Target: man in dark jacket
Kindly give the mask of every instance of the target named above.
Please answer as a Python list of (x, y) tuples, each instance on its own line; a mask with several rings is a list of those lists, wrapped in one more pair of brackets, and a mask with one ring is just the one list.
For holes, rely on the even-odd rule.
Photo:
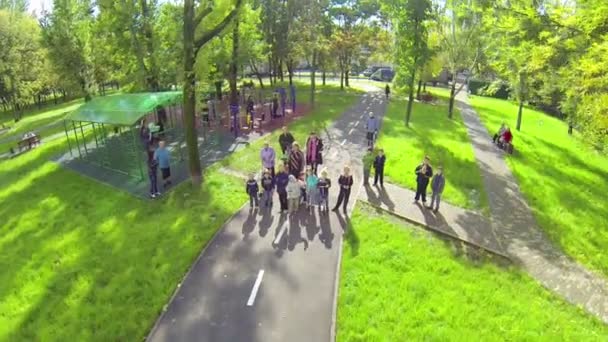
[[(430, 206), (427, 208), (435, 210), (433, 211), (438, 213), (442, 193), (444, 189), (445, 185), (445, 178), (443, 174), (443, 169), (440, 165), (431, 183), (432, 195)], [(434, 206), (435, 203), (435, 208)]]
[(287, 167), (284, 166), (279, 169), (279, 171), (276, 175), (275, 180), (276, 189), (279, 196), (280, 204), (280, 211), (281, 213), (288, 210), (287, 192), (286, 188), (289, 181), (289, 175), (287, 171)]
[(375, 158), (374, 161), (373, 165), (375, 170), (374, 182), (374, 186), (377, 186), (379, 180), (381, 186), (383, 187), (383, 183), (384, 167), (386, 159), (383, 149), (379, 149), (378, 154)]
[(426, 191), (430, 180), (433, 174), (431, 165), (430, 164), (430, 158), (427, 156), (424, 157), (423, 163), (416, 167), (415, 171), (417, 178), (417, 189), (415, 199), (416, 203), (421, 197), (423, 203), (426, 203)]
[(280, 144), (283, 155), (289, 154), (289, 150), (290, 150), (292, 145), (295, 140), (293, 136), (288, 130), (288, 129), (285, 125), (282, 129), (282, 133), (279, 137), (279, 144)]

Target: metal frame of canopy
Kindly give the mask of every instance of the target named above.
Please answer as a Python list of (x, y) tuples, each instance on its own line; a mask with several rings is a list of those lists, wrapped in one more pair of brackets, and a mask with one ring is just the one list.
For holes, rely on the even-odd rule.
[[(143, 143), (140, 133), (141, 126), (152, 119), (156, 122), (160, 121), (159, 112), (164, 111), (163, 120), (164, 130), (161, 134), (175, 138), (169, 142), (177, 142), (177, 148), (180, 160), (183, 160), (182, 144), (185, 140), (180, 132), (183, 128), (183, 117), (180, 110), (181, 93), (172, 92), (170, 93), (155, 93), (123, 94), (104, 97), (97, 103), (90, 102), (73, 112), (64, 119), (64, 127), (70, 155), (93, 165), (143, 181), (147, 167), (145, 163), (147, 145)], [(137, 102), (140, 98), (147, 102), (142, 106), (137, 106)], [(124, 108), (113, 108), (123, 106)]]

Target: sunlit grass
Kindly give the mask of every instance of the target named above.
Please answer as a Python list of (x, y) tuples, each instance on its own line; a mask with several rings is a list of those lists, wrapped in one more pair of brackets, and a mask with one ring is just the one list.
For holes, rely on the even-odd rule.
[(149, 330), (187, 269), (213, 234), (245, 201), (240, 180), (221, 174), (213, 169), (207, 171), (204, 184), (195, 192), (187, 182), (160, 201), (148, 201), (137, 199), (126, 193), (90, 180), (47, 160), (55, 154), (66, 149), (65, 142), (58, 139), (17, 158), (0, 163), (0, 217), (4, 218), (0, 226), (0, 341), (128, 341), (141, 340)]
[(567, 123), (529, 108), (524, 109), (521, 133), (515, 130), (517, 111), (517, 105), (508, 101), (490, 98), (473, 96), (471, 101), (490, 133), (494, 133), (503, 121), (512, 127), (514, 138), (515, 154), (506, 159), (536, 217), (538, 224), (543, 228), (550, 238), (563, 248), (572, 257), (604, 274), (608, 275), (608, 202), (608, 158), (581, 142), (584, 137), (567, 135)]
[(443, 166), (446, 179), (446, 186), (444, 192), (444, 199), (456, 205), (476, 210), (487, 211), (488, 205), (479, 170), (474, 157), (473, 150), (464, 125), (457, 112), (452, 120), (447, 118), (447, 106), (442, 102), (435, 104), (414, 103), (409, 127), (405, 127), (405, 117), (407, 101), (400, 97), (391, 100), (381, 130), (377, 146), (384, 149), (387, 157), (385, 172), (386, 176), (393, 182), (402, 186), (415, 190), (416, 186), (415, 167), (421, 163), (425, 155), (430, 156), (432, 166), (436, 169), (439, 165)]
[(387, 215), (379, 214), (364, 206), (355, 211), (343, 248), (337, 323), (337, 341), (405, 341), (600, 341), (608, 339), (608, 327), (579, 309), (566, 303), (540, 286), (537, 282), (514, 267), (499, 266), (485, 257), (468, 258), (458, 245), (441, 240), (426, 232), (414, 229)]

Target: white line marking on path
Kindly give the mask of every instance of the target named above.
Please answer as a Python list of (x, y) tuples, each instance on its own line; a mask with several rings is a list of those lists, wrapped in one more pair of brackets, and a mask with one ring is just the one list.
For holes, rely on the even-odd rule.
[(346, 142), (346, 139), (344, 139), (341, 143), (341, 144), (343, 147)]
[(354, 127), (357, 127), (359, 125), (360, 121), (356, 121), (354, 125)]
[(253, 287), (247, 303), (247, 306), (251, 306), (254, 304), (257, 293), (259, 288), (261, 284), (264, 273), (263, 269), (259, 271), (258, 275)]
[(277, 245), (279, 243), (283, 236), (289, 224), (289, 218), (288, 218), (283, 225), (283, 226), (274, 241), (273, 244)]
[(353, 134), (354, 130), (354, 128), (352, 128), (350, 129), (348, 134), (351, 135)]

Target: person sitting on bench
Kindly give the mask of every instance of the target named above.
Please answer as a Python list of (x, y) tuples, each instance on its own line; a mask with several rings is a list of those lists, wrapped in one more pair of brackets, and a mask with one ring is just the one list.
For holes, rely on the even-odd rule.
[(498, 143), (498, 139), (503, 135), (506, 129), (506, 126), (504, 122), (503, 122), (500, 127), (500, 128), (497, 133), (493, 136), (493, 141), (494, 143)]

